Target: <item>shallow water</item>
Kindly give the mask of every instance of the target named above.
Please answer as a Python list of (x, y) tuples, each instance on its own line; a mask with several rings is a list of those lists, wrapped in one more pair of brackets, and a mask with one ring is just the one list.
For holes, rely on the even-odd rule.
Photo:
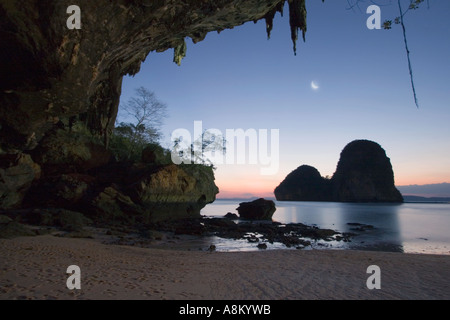
[[(367, 250), (413, 253), (444, 254), (450, 255), (450, 204), (444, 203), (419, 203), (385, 204), (336, 203), (332, 202), (276, 202), (276, 210), (272, 220), (284, 223), (302, 223), (335, 230), (339, 232), (351, 232), (356, 234), (351, 242), (333, 241), (329, 242), (321, 241), (313, 242), (311, 246), (304, 249), (344, 249)], [(208, 205), (202, 210), (201, 214), (207, 216), (223, 216), (228, 212), (237, 213), (235, 209), (239, 206), (239, 200), (220, 200)], [(215, 237), (211, 241), (220, 251), (240, 251), (257, 250), (256, 245), (245, 240), (228, 240)], [(370, 225), (374, 228), (360, 231), (357, 225), (349, 225), (348, 223)], [(286, 248), (283, 244), (268, 244), (268, 249), (275, 249)]]

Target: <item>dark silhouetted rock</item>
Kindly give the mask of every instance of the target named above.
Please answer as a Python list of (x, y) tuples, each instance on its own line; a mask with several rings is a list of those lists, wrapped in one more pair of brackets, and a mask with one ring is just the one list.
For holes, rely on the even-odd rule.
[(284, 201), (331, 201), (331, 193), (330, 195), (331, 187), (330, 180), (323, 178), (317, 169), (313, 167), (305, 165), (303, 165), (291, 172), (275, 190), (274, 192), (277, 200)]
[(239, 218), (237, 214), (229, 212), (223, 217), (229, 219), (230, 219), (234, 220), (232, 219), (237, 219)]
[(331, 180), (322, 178), (320, 174), (315, 168), (307, 166), (302, 166), (291, 172), (279, 186), (274, 191), (277, 200), (284, 201), (325, 201), (348, 202), (403, 202), (403, 197), (394, 185), (394, 176), (390, 160), (386, 155), (385, 150), (378, 144), (374, 142), (366, 140), (355, 140), (347, 145), (342, 152), (335, 172)]
[(242, 202), (236, 210), (237, 210), (241, 219), (252, 220), (271, 220), (273, 215), (276, 210), (275, 203), (271, 200), (266, 200), (262, 198), (249, 202)]
[(394, 185), (394, 174), (390, 160), (386, 155), (385, 150), (376, 142), (365, 140), (355, 140), (347, 145), (341, 153), (338, 165), (332, 179), (333, 187), (333, 198), (338, 201), (347, 202), (403, 202), (403, 197)]

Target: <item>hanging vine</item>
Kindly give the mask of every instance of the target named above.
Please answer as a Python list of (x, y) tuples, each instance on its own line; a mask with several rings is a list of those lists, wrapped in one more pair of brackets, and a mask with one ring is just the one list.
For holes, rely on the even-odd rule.
[[(418, 100), (415, 86), (413, 70), (411, 61), (411, 57), (408, 42), (405, 23), (405, 16), (409, 11), (418, 9), (425, 0), (409, 0), (409, 4), (407, 9), (402, 8), (402, 0), (397, 0), (397, 3), (399, 12), (399, 16), (392, 20), (385, 20), (382, 26), (382, 28), (387, 30), (391, 29), (393, 24), (401, 26), (405, 49), (407, 57), (408, 66), (412, 90), (415, 104), (418, 109), (419, 107), (419, 102)], [(360, 10), (359, 4), (365, 1), (359, 0), (354, 1), (347, 0), (349, 6), (348, 9), (352, 9), (357, 8)], [(426, 0), (427, 4), (429, 8), (429, 0)], [(376, 4), (372, 0), (370, 2)]]
[[(414, 100), (416, 107), (419, 108), (419, 104), (416, 92), (414, 78), (411, 61), (410, 54), (406, 32), (405, 22), (404, 21), (404, 17), (408, 11), (418, 9), (420, 4), (424, 2), (424, 0), (410, 0), (409, 8), (404, 11), (401, 4), (401, 0), (397, 0), (399, 12), (399, 16), (394, 19), (394, 24), (400, 24), (402, 28), (402, 33), (407, 57), (409, 73)], [(383, 24), (383, 29), (391, 29), (392, 25), (392, 20), (386, 20)]]

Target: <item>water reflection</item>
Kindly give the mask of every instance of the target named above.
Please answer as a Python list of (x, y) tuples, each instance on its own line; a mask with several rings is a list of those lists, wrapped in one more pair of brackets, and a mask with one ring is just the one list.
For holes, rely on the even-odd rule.
[[(400, 225), (398, 219), (398, 210), (402, 204), (375, 204), (315, 202), (277, 202), (277, 210), (273, 218), (278, 221), (285, 223), (294, 222), (299, 222), (311, 225), (315, 225), (321, 228), (327, 228), (342, 232), (350, 232), (356, 234), (351, 243), (340, 244), (341, 247), (350, 249), (373, 250), (377, 250), (397, 252), (403, 252)], [(368, 225), (373, 226), (373, 229), (363, 227)]]
[[(448, 230), (450, 226), (450, 204), (416, 204), (412, 203), (396, 204), (332, 203), (328, 202), (281, 202), (276, 202), (277, 209), (272, 220), (284, 223), (302, 223), (335, 230), (339, 232), (351, 232), (356, 234), (350, 242), (316, 243), (314, 248), (328, 248), (406, 252), (444, 254), (450, 254), (450, 234)], [(223, 216), (228, 212), (236, 213), (236, 209), (241, 201), (235, 200), (218, 200), (202, 209), (202, 214), (209, 216)], [(239, 245), (243, 245), (246, 251), (251, 249), (243, 244), (234, 244), (230, 242), (225, 245), (232, 250), (241, 250)], [(348, 223), (367, 225), (373, 225), (373, 229), (358, 230), (360, 226), (356, 225), (349, 225)]]
[[(346, 226), (349, 232), (354, 232), (359, 235), (354, 238), (353, 243), (350, 247), (352, 249), (371, 250), (397, 252), (403, 252), (403, 245), (398, 215), (400, 209), (403, 204), (346, 204), (344, 203), (340, 205), (340, 215), (341, 219), (339, 229), (344, 230)], [(363, 231), (353, 230), (351, 229), (357, 229), (348, 224), (349, 223), (359, 223), (373, 226), (374, 228)]]

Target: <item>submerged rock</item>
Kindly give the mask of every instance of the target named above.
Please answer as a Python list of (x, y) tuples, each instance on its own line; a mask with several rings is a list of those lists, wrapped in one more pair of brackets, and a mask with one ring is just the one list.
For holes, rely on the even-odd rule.
[(206, 237), (215, 236), (222, 238), (237, 240), (245, 240), (250, 243), (265, 245), (268, 243), (281, 243), (288, 247), (303, 247), (310, 246), (313, 242), (322, 241), (347, 241), (356, 234), (342, 233), (329, 229), (323, 229), (298, 223), (282, 224), (278, 222), (260, 221), (251, 221), (241, 220), (237, 223), (225, 218), (209, 218), (203, 217), (196, 219), (188, 219), (168, 221), (162, 221), (149, 225), (148, 229), (156, 229), (165, 232), (170, 232), (177, 235), (206, 236)]
[(267, 249), (267, 244), (265, 243), (261, 243), (257, 245), (258, 250), (259, 249), (264, 249), (262, 250)]
[(273, 215), (276, 210), (275, 203), (271, 200), (266, 200), (262, 198), (249, 202), (242, 202), (236, 210), (237, 210), (241, 219), (252, 220), (271, 220)]
[(233, 219), (237, 219), (239, 218), (238, 215), (237, 215), (234, 213), (229, 212), (223, 217), (225, 218), (235, 220)]
[(364, 231), (371, 230), (375, 228), (373, 225), (370, 225), (358, 223), (348, 223), (346, 224), (353, 227), (349, 229), (351, 230), (354, 231)]

